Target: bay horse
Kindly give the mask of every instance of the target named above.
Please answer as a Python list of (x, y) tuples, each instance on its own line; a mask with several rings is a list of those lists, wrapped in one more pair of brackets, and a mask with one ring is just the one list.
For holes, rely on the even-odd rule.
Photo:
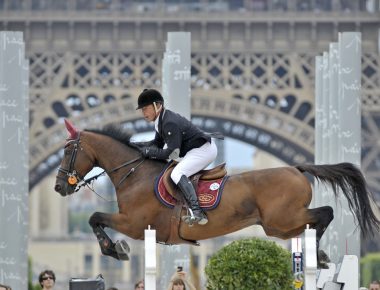
[[(224, 185), (223, 193), (218, 207), (207, 212), (209, 221), (205, 226), (198, 225), (190, 226), (174, 216), (173, 210), (160, 202), (154, 194), (154, 181), (168, 162), (144, 159), (130, 140), (131, 135), (116, 126), (109, 126), (99, 130), (89, 130), (79, 131), (69, 121), (64, 120), (69, 136), (64, 147), (64, 155), (60, 165), (56, 179), (55, 190), (63, 196), (73, 194), (80, 186), (89, 183), (83, 177), (95, 166), (103, 168), (115, 187), (119, 213), (106, 213), (96, 212), (90, 217), (89, 222), (98, 240), (102, 253), (117, 259), (128, 260), (129, 245), (124, 241), (114, 243), (103, 229), (109, 227), (134, 239), (144, 240), (144, 231), (149, 226), (156, 231), (157, 242), (170, 244), (189, 243), (224, 235), (255, 224), (261, 225), (268, 236), (288, 239), (300, 235), (308, 225), (316, 230), (317, 244), (333, 218), (333, 210), (329, 205), (311, 209), (308, 208), (312, 198), (312, 188), (310, 182), (304, 174), (308, 173), (322, 182), (332, 186), (335, 198), (339, 198), (339, 191), (347, 198), (351, 210), (364, 236), (379, 231), (380, 223), (372, 211), (370, 203), (373, 197), (360, 170), (350, 162), (331, 165), (301, 165), (250, 171), (229, 176)], [(186, 210), (180, 207), (179, 216), (186, 214)], [(176, 227), (173, 234), (173, 219)]]

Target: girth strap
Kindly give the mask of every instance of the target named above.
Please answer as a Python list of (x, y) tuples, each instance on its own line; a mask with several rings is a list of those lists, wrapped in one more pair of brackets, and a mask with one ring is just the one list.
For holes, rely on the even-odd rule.
[(179, 231), (180, 227), (181, 219), (181, 214), (182, 210), (184, 207), (184, 201), (183, 199), (179, 201), (178, 201), (173, 209), (171, 218), (170, 219), (170, 231), (169, 236), (166, 242), (165, 243), (170, 245), (177, 244), (187, 244), (199, 246), (199, 242), (195, 240), (189, 240), (182, 238)]

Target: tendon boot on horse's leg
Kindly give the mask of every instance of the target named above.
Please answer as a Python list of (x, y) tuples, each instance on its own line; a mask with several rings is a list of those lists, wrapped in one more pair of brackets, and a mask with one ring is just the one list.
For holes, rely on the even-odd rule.
[(116, 241), (114, 244), (101, 226), (97, 226), (93, 228), (93, 230), (98, 240), (101, 250), (101, 252), (105, 255), (111, 256), (112, 257), (118, 260), (129, 260), (129, 256), (128, 255), (130, 250), (128, 245), (126, 241), (122, 240), (123, 241)]
[(98, 226), (93, 227), (93, 231), (96, 236), (97, 239), (101, 249), (102, 254), (111, 256), (117, 259), (119, 259), (118, 258), (114, 249), (115, 247), (115, 245), (106, 233), (102, 227), (98, 225)]
[(129, 246), (124, 240), (120, 241), (116, 241), (116, 243), (114, 243), (104, 230), (104, 225), (102, 225), (101, 220), (102, 216), (104, 219), (104, 214), (96, 212), (90, 218), (89, 223), (92, 228), (94, 233), (96, 236), (101, 249), (102, 254), (107, 255), (119, 260), (129, 260), (128, 253), (129, 255)]
[(188, 203), (191, 216), (189, 217), (184, 217), (184, 221), (190, 224), (190, 225), (194, 222), (199, 224), (201, 225), (205, 225), (208, 221), (207, 217), (203, 210), (200, 208), (195, 190), (190, 180), (184, 175), (182, 175), (178, 183), (178, 186), (183, 194), (185, 198)]

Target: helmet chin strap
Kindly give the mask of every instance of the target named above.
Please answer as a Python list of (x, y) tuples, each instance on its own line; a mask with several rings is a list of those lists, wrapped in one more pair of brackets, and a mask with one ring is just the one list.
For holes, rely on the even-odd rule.
[(156, 102), (153, 102), (154, 110), (155, 108), (156, 117), (157, 119), (157, 117), (161, 111), (162, 109), (162, 104), (160, 104), (160, 108), (159, 106), (158, 108)]

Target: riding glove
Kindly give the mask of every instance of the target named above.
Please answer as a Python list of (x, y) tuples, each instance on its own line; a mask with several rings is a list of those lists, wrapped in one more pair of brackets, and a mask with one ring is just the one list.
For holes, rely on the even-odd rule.
[(156, 159), (165, 160), (169, 158), (169, 155), (173, 152), (171, 152), (172, 150), (168, 148), (164, 149), (159, 148), (155, 146), (147, 146), (142, 148), (141, 153), (144, 157), (152, 159)]

